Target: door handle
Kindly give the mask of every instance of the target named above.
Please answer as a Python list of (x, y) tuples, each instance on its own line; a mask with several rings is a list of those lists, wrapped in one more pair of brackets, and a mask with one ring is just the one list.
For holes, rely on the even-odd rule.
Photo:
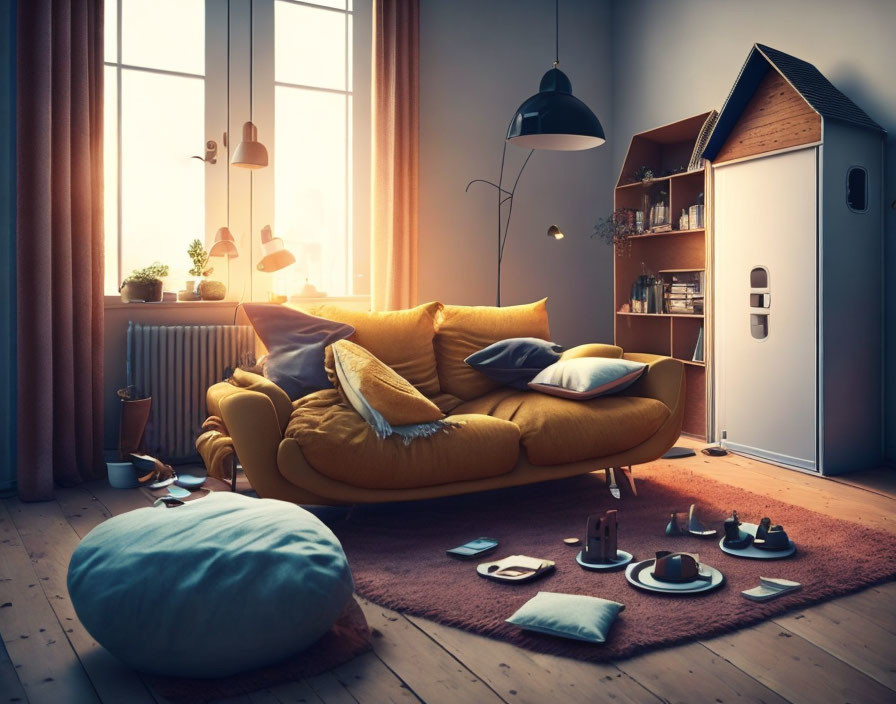
[(194, 155), (191, 158), (200, 160), (212, 164), (216, 164), (217, 148), (217, 144), (215, 140), (208, 140), (205, 145), (205, 157)]

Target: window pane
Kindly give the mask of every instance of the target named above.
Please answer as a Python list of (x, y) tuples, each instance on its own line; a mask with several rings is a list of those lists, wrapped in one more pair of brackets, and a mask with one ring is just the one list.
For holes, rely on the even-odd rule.
[(189, 242), (194, 238), (205, 239), (205, 164), (189, 156), (204, 153), (204, 80), (127, 70), (122, 70), (122, 274), (126, 275), (136, 268), (142, 268), (157, 260), (170, 266), (172, 274), (166, 289), (179, 288), (190, 266), (186, 253)]
[(105, 281), (104, 288), (107, 295), (117, 294), (120, 282), (118, 278), (118, 177), (117, 156), (118, 152), (117, 99), (117, 69), (113, 67), (104, 67), (104, 187)]
[(125, 64), (201, 75), (205, 75), (205, 0), (122, 0), (122, 60)]
[(275, 81), (342, 90), (346, 90), (345, 59), (346, 29), (346, 15), (342, 13), (312, 8), (279, 1), (275, 5)]
[(118, 0), (106, 0), (104, 8), (104, 61), (109, 62), (117, 62), (117, 20)]
[(349, 291), (347, 279), (348, 253), (346, 245), (347, 225), (346, 117), (347, 99), (344, 95), (278, 86), (275, 92), (275, 235), (284, 239), (286, 245), (296, 256), (296, 265), (275, 274), (275, 290), (279, 293), (299, 293), (307, 277), (313, 285), (331, 295), (346, 295)]
[(348, 0), (348, 8), (346, 0), (303, 0), (303, 2), (320, 6), (340, 9), (351, 9), (351, 0)]

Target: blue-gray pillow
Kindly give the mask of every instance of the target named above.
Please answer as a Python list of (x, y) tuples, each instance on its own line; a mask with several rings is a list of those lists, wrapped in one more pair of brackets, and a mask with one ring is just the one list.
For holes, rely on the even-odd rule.
[(528, 601), (506, 621), (524, 629), (571, 639), (595, 643), (604, 643), (619, 612), (626, 608), (621, 603), (591, 596), (544, 592), (539, 593)]
[(619, 392), (631, 385), (643, 374), (648, 364), (623, 359), (599, 357), (583, 357), (559, 361), (538, 373), (527, 386), (531, 389), (550, 395), (577, 400), (585, 400)]
[(335, 535), (314, 515), (292, 503), (219, 492), (173, 509), (147, 507), (114, 517), (94, 528), (73, 552), (68, 573), (68, 590), (77, 615), (94, 640), (137, 671), (180, 677), (221, 677), (280, 662), (308, 648), (329, 630), (352, 597), (353, 582), (343, 550)]
[(324, 368), (324, 350), (327, 345), (350, 336), (356, 331), (352, 326), (308, 314), (281, 305), (248, 303), (241, 305), (255, 331), (268, 350), (263, 366), (263, 374), (285, 391), (293, 401), (315, 391), (332, 387)]
[(532, 337), (519, 337), (498, 341), (472, 354), (465, 359), (465, 363), (503, 385), (519, 389), (526, 389), (528, 383), (542, 370), (560, 360), (563, 347), (552, 342)]

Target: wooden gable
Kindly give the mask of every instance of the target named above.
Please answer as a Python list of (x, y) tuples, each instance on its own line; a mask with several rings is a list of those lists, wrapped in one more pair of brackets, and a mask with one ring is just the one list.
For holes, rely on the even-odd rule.
[(770, 66), (727, 138), (713, 162), (717, 163), (821, 141), (821, 117), (776, 69)]

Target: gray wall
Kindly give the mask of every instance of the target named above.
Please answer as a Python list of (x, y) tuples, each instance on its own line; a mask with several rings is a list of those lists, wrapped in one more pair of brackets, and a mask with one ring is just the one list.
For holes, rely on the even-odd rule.
[(613, 47), (613, 130), (610, 134), (615, 171), (621, 164), (630, 134), (722, 105), (754, 41), (763, 43), (811, 62), (834, 84), (888, 131), (886, 154), (887, 182), (885, 186), (886, 222), (886, 402), (886, 456), (896, 460), (896, 210), (888, 206), (896, 199), (896, 91), (893, 74), (896, 63), (896, 45), (891, 37), (896, 26), (896, 3), (891, 0), (853, 0), (849, 3), (833, 0), (678, 0), (667, 2), (627, 0), (615, 2), (612, 25)]
[[(420, 52), (420, 301), (436, 299), (455, 304), (495, 304), (496, 196), (493, 188), (477, 183), (465, 194), (465, 184), (474, 177), (497, 181), (503, 140), (511, 117), (522, 101), (537, 91), (540, 78), (551, 66), (554, 55), (554, 3), (541, 0), (425, 0), (421, 1)], [(571, 79), (574, 93), (595, 111), (610, 139), (607, 145), (583, 152), (534, 152), (518, 187), (504, 263), (502, 304), (526, 303), (547, 296), (553, 338), (564, 346), (589, 341), (612, 341), (612, 250), (590, 236), (594, 221), (612, 209), (611, 144), (617, 138), (611, 117), (610, 3), (606, 0), (563, 0), (560, 4), (560, 67)], [(513, 179), (527, 151), (508, 145), (507, 172)], [(545, 232), (550, 224), (558, 224), (567, 236), (561, 242), (548, 239)]]
[(16, 285), (15, 234), (15, 45), (14, 37), (15, 3), (8, 0), (0, 0), (0, 493), (12, 489), (16, 479), (15, 445), (16, 426), (15, 419), (15, 289)]

